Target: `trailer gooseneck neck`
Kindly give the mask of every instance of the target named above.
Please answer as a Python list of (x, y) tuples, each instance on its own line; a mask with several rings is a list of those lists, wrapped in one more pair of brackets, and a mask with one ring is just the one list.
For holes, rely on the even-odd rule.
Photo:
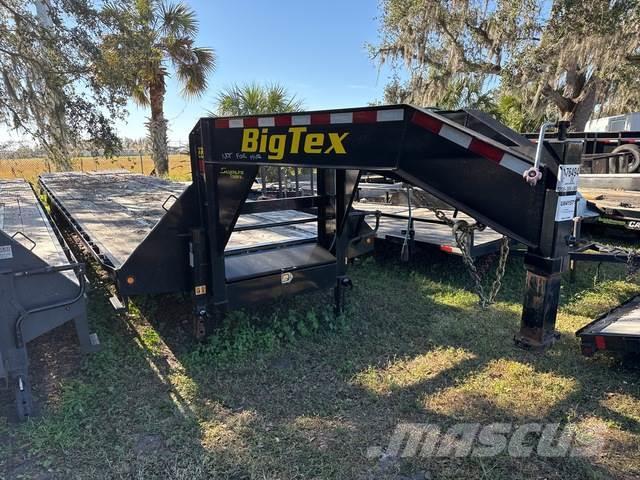
[[(540, 153), (540, 180), (531, 186), (522, 177), (534, 164), (534, 147), (529, 141), (479, 111), (430, 111), (407, 105), (229, 118), (202, 118), (189, 135), (193, 182), (199, 213), (191, 231), (190, 252), (194, 300), (201, 327), (228, 308), (250, 304), (279, 294), (296, 293), (315, 288), (335, 287), (336, 309), (342, 309), (345, 288), (351, 283), (345, 273), (349, 247), (363, 221), (351, 207), (362, 171), (368, 171), (390, 176), (423, 189), (497, 231), (528, 246), (525, 262), (527, 277), (521, 328), (516, 342), (528, 347), (544, 347), (554, 341), (561, 273), (567, 268), (582, 143), (564, 140), (545, 141)], [(286, 208), (317, 210), (318, 228), (316, 241), (230, 257), (225, 255), (225, 247), (240, 214)], [(260, 165), (318, 168), (318, 194), (312, 197), (246, 202)]]

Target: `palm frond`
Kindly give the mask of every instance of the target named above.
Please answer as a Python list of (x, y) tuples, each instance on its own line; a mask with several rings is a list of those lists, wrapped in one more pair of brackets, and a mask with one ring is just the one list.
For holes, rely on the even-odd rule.
[(146, 107), (150, 105), (150, 100), (147, 89), (143, 83), (139, 82), (132, 88), (131, 95), (133, 99), (134, 103), (142, 107)]
[(178, 58), (172, 58), (175, 66), (178, 78), (183, 84), (182, 94), (186, 97), (197, 97), (201, 95), (206, 91), (207, 85), (207, 78), (210, 73), (214, 71), (216, 63), (216, 58), (214, 50), (207, 48), (193, 47), (182, 52), (182, 56)]
[(216, 100), (217, 112), (221, 115), (245, 115), (275, 113), (282, 113), (296, 111), (300, 111), (304, 103), (294, 95), (291, 95), (284, 86), (276, 83), (263, 86), (255, 81), (244, 85), (233, 85), (224, 89), (217, 95)]
[(195, 12), (189, 7), (183, 3), (168, 3), (162, 2), (159, 7), (160, 11), (160, 21), (159, 30), (163, 36), (172, 37), (194, 37), (198, 31), (198, 23)]

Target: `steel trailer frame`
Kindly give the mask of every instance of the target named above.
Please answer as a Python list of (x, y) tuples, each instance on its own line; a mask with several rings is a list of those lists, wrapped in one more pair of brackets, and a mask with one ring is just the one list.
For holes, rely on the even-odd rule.
[[(18, 418), (25, 419), (33, 415), (33, 401), (28, 370), (29, 362), (26, 346), (29, 342), (67, 322), (73, 321), (83, 352), (95, 351), (99, 343), (95, 334), (90, 334), (86, 314), (86, 283), (84, 264), (77, 262), (57, 228), (48, 215), (29, 183), (18, 181), (0, 181), (0, 187), (10, 185), (15, 188), (27, 190), (21, 193), (20, 201), (29, 201), (30, 205), (20, 204), (21, 227), (5, 225), (0, 231), (0, 328), (0, 381), (15, 391)], [(37, 229), (46, 229), (49, 233), (47, 241), (58, 242), (64, 261), (60, 261), (40, 256), (37, 242), (32, 239), (42, 232)], [(24, 218), (31, 207), (37, 219)], [(53, 244), (55, 250), (59, 247)]]
[[(533, 144), (479, 111), (430, 111), (407, 105), (393, 106), (244, 117), (202, 118), (190, 134), (193, 182), (199, 200), (201, 225), (192, 232), (192, 238), (207, 240), (194, 242), (194, 300), (204, 325), (207, 318), (221, 316), (228, 308), (281, 294), (328, 287), (333, 283), (337, 312), (343, 308), (345, 288), (351, 284), (346, 274), (347, 257), (346, 248), (350, 236), (345, 221), (353, 213), (352, 204), (362, 172), (372, 172), (419, 187), (457, 209), (528, 247), (525, 262), (527, 277), (521, 328), (515, 339), (518, 344), (530, 348), (545, 348), (557, 338), (555, 327), (561, 273), (567, 269), (576, 184), (567, 180), (568, 174), (577, 175), (583, 143), (563, 139), (543, 142), (540, 183), (530, 187), (522, 177), (533, 164)], [(328, 260), (320, 271), (310, 263), (284, 264), (270, 272), (257, 272), (246, 284), (229, 281), (225, 264), (224, 248), (238, 217), (249, 206), (245, 202), (260, 165), (318, 168), (319, 198), (313, 200), (318, 208), (318, 234), (316, 245)]]
[[(199, 337), (211, 331), (228, 309), (247, 306), (282, 295), (291, 295), (313, 290), (333, 288), (336, 313), (344, 309), (345, 291), (352, 285), (346, 269), (349, 258), (372, 249), (375, 232), (365, 219), (371, 213), (355, 211), (353, 203), (362, 172), (386, 176), (422, 189), (469, 216), (528, 247), (525, 259), (527, 278), (521, 327), (515, 341), (524, 347), (543, 348), (554, 342), (561, 273), (567, 269), (576, 185), (572, 177), (577, 173), (583, 143), (564, 139), (543, 142), (539, 179), (533, 186), (522, 178), (534, 165), (535, 145), (480, 111), (431, 111), (408, 105), (387, 106), (243, 117), (201, 118), (189, 136), (192, 182), (166, 209), (166, 213), (121, 265), (109, 265), (104, 253), (47, 186), (46, 181), (41, 183), (54, 211), (69, 221), (95, 256), (110, 269), (120, 297), (151, 293), (190, 292), (194, 307), (194, 328)], [(275, 211), (291, 208), (317, 214), (317, 235), (314, 239), (282, 245), (269, 245), (229, 255), (225, 250), (240, 214)], [(267, 200), (246, 201), (261, 165), (317, 168), (317, 195)]]
[(620, 355), (631, 354), (640, 354), (640, 296), (636, 296), (619, 306), (599, 316), (594, 320), (577, 331), (576, 336), (580, 338), (582, 355), (591, 356), (600, 351), (606, 351)]
[[(425, 218), (414, 214), (409, 222), (408, 214), (400, 213), (390, 213), (380, 209), (380, 224), (383, 228), (378, 230), (375, 240), (398, 244), (403, 244), (407, 233), (407, 226), (409, 230), (408, 235), (409, 257), (415, 251), (416, 247), (436, 248), (445, 253), (461, 257), (462, 253), (456, 243), (452, 232), (445, 222), (436, 218)], [(469, 255), (473, 258), (485, 256), (499, 251), (503, 239), (499, 238), (478, 242), (473, 231), (469, 233), (467, 247)], [(440, 239), (441, 243), (430, 241), (420, 236), (420, 232), (416, 230), (416, 225), (424, 224), (431, 225), (446, 226), (449, 233), (446, 239)], [(391, 232), (386, 231), (384, 218), (402, 221), (404, 228)], [(452, 210), (450, 215), (454, 220), (459, 219), (457, 210)], [(412, 207), (416, 210), (423, 209), (426, 207)], [(358, 207), (363, 208), (362, 203), (358, 203)], [(369, 205), (376, 208), (375, 202)], [(465, 221), (472, 220), (466, 217)]]

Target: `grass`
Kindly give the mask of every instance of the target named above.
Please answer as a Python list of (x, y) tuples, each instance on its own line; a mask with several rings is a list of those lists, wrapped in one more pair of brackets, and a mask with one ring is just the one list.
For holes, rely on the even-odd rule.
[[(94, 157), (73, 158), (71, 162), (73, 171), (91, 171), (123, 169), (135, 173), (149, 174), (154, 168), (150, 155), (119, 156), (110, 158)], [(0, 159), (0, 179), (24, 178), (32, 182), (37, 181), (38, 175), (51, 171), (55, 171), (55, 167), (48, 165), (46, 158), (25, 158), (21, 159)], [(188, 180), (190, 176), (190, 161), (188, 155), (169, 155), (169, 176), (176, 180)]]
[[(511, 340), (519, 325), (524, 276), (521, 259), (511, 258), (498, 304), (486, 310), (479, 310), (460, 260), (437, 254), (419, 256), (412, 265), (399, 263), (397, 251), (386, 251), (349, 269), (355, 285), (349, 296), (349, 311), (337, 320), (329, 310), (331, 295), (323, 292), (275, 302), (256, 310), (231, 313), (217, 334), (201, 345), (190, 339), (189, 301), (179, 296), (136, 299), (131, 315), (119, 318), (110, 310), (106, 286), (94, 271), (89, 316), (102, 341), (102, 351), (78, 362), (62, 376), (57, 364), (44, 366), (57, 377), (41, 417), (18, 426), (0, 416), (0, 474), (10, 478), (91, 479), (95, 478), (366, 479), (399, 478), (577, 479), (636, 478), (640, 475), (640, 392), (637, 370), (607, 357), (582, 358), (574, 331), (600, 313), (640, 292), (638, 283), (625, 281), (622, 267), (604, 266), (596, 279), (594, 266), (581, 265), (576, 283), (562, 283), (562, 307), (558, 318), (559, 342), (545, 354), (517, 350)], [(434, 423), (444, 428), (458, 422), (561, 422), (585, 434), (594, 429), (606, 432), (607, 446), (598, 457), (549, 459), (544, 457), (385, 458), (371, 459), (366, 456), (368, 446), (386, 446), (397, 422)], [(61, 341), (73, 341), (70, 328)]]

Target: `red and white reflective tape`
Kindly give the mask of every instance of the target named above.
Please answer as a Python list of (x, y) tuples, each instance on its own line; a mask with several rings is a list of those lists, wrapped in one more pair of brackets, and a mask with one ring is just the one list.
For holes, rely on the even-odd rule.
[(456, 144), (468, 150), (492, 161), (522, 176), (527, 169), (532, 165), (508, 153), (497, 147), (472, 136), (461, 130), (447, 124), (437, 118), (421, 112), (415, 112), (411, 120), (415, 124)]
[[(380, 109), (349, 112), (325, 112), (305, 114), (290, 114), (265, 117), (221, 118), (215, 119), (215, 128), (246, 128), (277, 127), (371, 123), (403, 121), (405, 109)], [(460, 146), (486, 158), (522, 176), (530, 166), (528, 163), (488, 143), (473, 137), (467, 133), (444, 122), (434, 117), (421, 112), (414, 112), (412, 122), (431, 132), (436, 134)]]
[(376, 123), (383, 122), (400, 121), (404, 120), (404, 109), (385, 109), (383, 110), (369, 110), (363, 111), (330, 113), (294, 114), (280, 115), (269, 117), (255, 117), (235, 118), (231, 119), (221, 118), (215, 120), (215, 128), (242, 128), (261, 127), (294, 126), (320, 125), (341, 124)]
[(617, 144), (620, 143), (620, 145), (624, 145), (626, 143), (636, 143), (640, 142), (640, 139), (632, 138), (619, 138), (621, 139), (617, 139), (597, 140), (600, 142), (613, 144)]

